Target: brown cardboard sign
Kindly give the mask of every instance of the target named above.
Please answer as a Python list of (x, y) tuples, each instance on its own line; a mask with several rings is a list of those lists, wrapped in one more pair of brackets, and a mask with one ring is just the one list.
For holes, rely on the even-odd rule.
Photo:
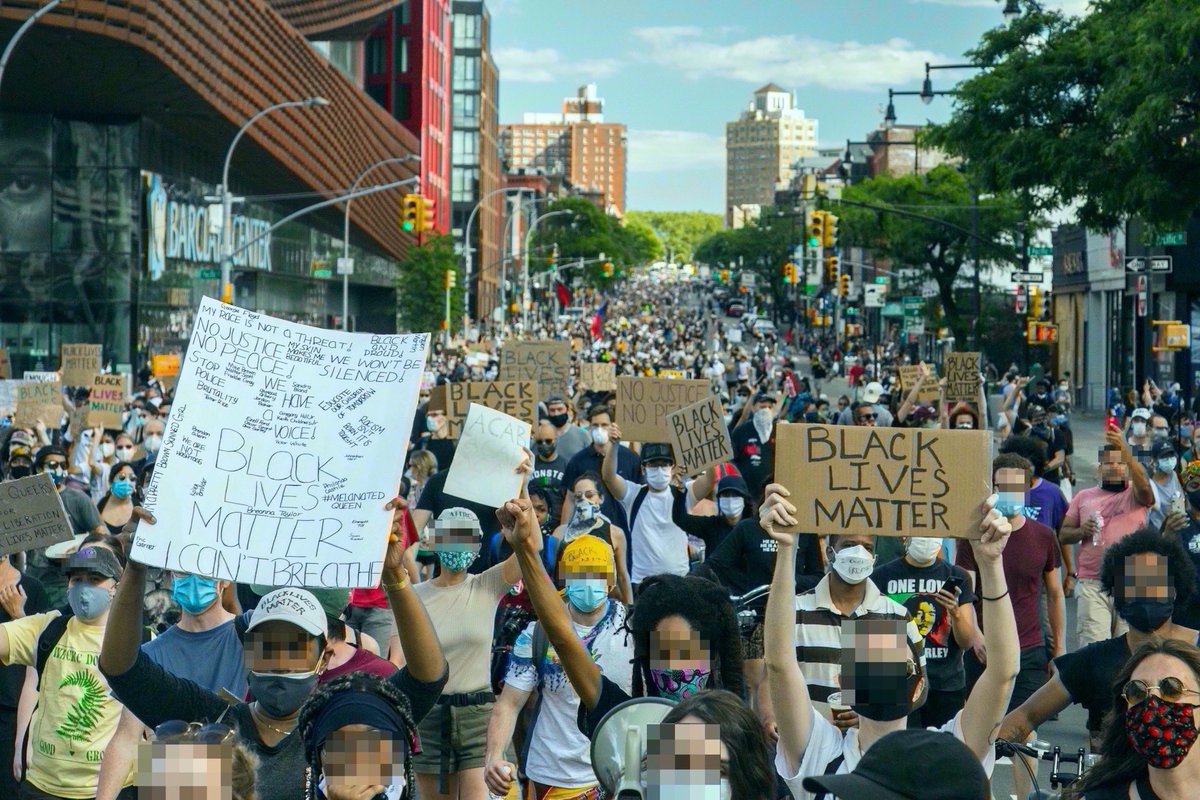
[(935, 370), (931, 368), (932, 374), (926, 378), (921, 377), (921, 370), (919, 365), (904, 365), (898, 367), (903, 397), (907, 397), (913, 386), (919, 381), (923, 381), (916, 400), (919, 404), (932, 405), (938, 401), (938, 383)]
[(59, 494), (49, 474), (40, 473), (24, 478), (4, 482), (0, 490), (0, 556), (44, 547), (70, 540), (74, 533)]
[(25, 382), (18, 386), (14, 424), (18, 427), (34, 428), (40, 419), (48, 428), (58, 427), (64, 413), (62, 398), (62, 383), (58, 381), (52, 382)]
[(579, 382), (588, 389), (592, 391), (615, 391), (616, 387), (616, 364), (608, 362), (584, 362), (579, 364)]
[(93, 377), (89, 402), (88, 425), (110, 429), (120, 429), (122, 425), (122, 414), (126, 395), (128, 395), (127, 376), (119, 374), (98, 374)]
[(614, 400), (614, 420), (620, 428), (623, 438), (628, 441), (643, 442), (665, 442), (670, 440), (666, 418), (667, 414), (698, 402), (713, 393), (708, 380), (686, 380), (659, 378), (618, 376), (616, 382), (616, 396)]
[(429, 409), (441, 409), (446, 413), (450, 427), (448, 432), (451, 438), (459, 438), (462, 426), (472, 403), (496, 410), (525, 422), (531, 426), (536, 425), (538, 400), (537, 385), (534, 381), (475, 381), (443, 384), (432, 389), (429, 404)]
[(990, 431), (880, 428), (794, 424), (776, 426), (775, 479), (789, 490), (799, 524), (792, 530), (815, 534), (857, 534), (895, 536), (978, 538), (983, 502), (991, 493), (992, 440)]
[(569, 342), (547, 341), (509, 342), (503, 347), (499, 379), (506, 381), (533, 381), (539, 384), (539, 397), (566, 396), (571, 364), (571, 346)]
[(725, 423), (723, 405), (715, 395), (710, 395), (701, 401), (667, 414), (667, 427), (669, 431), (677, 465), (682, 466), (688, 476), (694, 476), (713, 466), (734, 459), (728, 427)]
[(946, 354), (944, 360), (944, 373), (947, 380), (944, 398), (947, 403), (968, 402), (978, 402), (980, 391), (981, 354), (977, 352), (952, 352)]
[(0, 379), (9, 379), (12, 377), (11, 362), (8, 350), (0, 347)]
[(102, 346), (98, 344), (61, 344), (60, 361), (61, 379), (64, 385), (74, 387), (90, 387), (93, 377), (102, 369)]

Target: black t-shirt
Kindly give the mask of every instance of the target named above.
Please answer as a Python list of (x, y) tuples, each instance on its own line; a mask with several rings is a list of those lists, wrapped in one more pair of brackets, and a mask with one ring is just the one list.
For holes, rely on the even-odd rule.
[[(26, 674), (26, 667), (21, 665), (0, 666), (0, 707), (16, 710)], [(19, 588), (23, 590), (26, 596), (24, 611), (26, 616), (45, 612), (50, 610), (42, 583), (32, 576), (22, 573), (18, 582)], [(6, 611), (0, 608), (0, 625), (13, 620)]]
[(429, 477), (422, 490), (417, 509), (431, 512), (431, 521), (439, 518), (442, 512), (450, 508), (465, 508), (475, 513), (479, 520), (483, 534), (480, 546), (479, 556), (468, 570), (468, 574), (481, 574), (486, 568), (486, 544), (491, 534), (499, 531), (499, 523), (496, 517), (497, 508), (484, 505), (445, 493), (444, 488), (449, 470), (440, 470)]
[[(603, 457), (590, 445), (577, 453), (570, 459), (564, 472), (563, 481), (564, 488), (571, 487), (580, 475), (590, 471), (602, 475)], [(616, 473), (627, 481), (641, 483), (639, 472), (641, 463), (640, 457), (626, 446), (622, 445), (618, 449)], [(601, 513), (612, 523), (616, 525), (629, 535), (629, 523), (623, 505), (604, 490), (604, 500), (601, 506)]]
[(740, 472), (752, 494), (758, 499), (764, 481), (772, 471), (774, 462), (773, 456), (774, 446), (773, 437), (766, 442), (762, 442), (751, 418), (733, 429), (731, 438), (734, 457), (733, 462)]
[(561, 506), (565, 490), (563, 480), (569, 461), (560, 454), (556, 454), (555, 458), (549, 461), (536, 457), (530, 479), (530, 486), (538, 486), (546, 490), (555, 496), (557, 504)]
[[(1047, 425), (1040, 434), (1035, 429), (1029, 434), (1035, 436), (1045, 443), (1047, 447), (1047, 461), (1052, 460), (1059, 451), (1066, 452), (1066, 442), (1061, 432), (1057, 429)], [(1061, 483), (1060, 467), (1047, 471), (1042, 475), (1043, 479), (1057, 485)]]
[(1078, 650), (1055, 658), (1053, 662), (1061, 681), (1073, 700), (1088, 711), (1088, 731), (1099, 731), (1104, 714), (1113, 707), (1113, 685), (1117, 676), (1125, 665), (1131, 654), (1126, 635), (1116, 637), (1090, 644)]
[[(774, 570), (778, 544), (765, 533), (756, 519), (748, 518), (739, 522), (715, 550), (708, 552), (706, 562), (732, 595), (742, 595), (759, 586), (770, 584)], [(804, 535), (799, 539), (795, 570), (798, 592), (807, 590), (818, 581), (823, 573), (818, 536)]]
[[(1182, 605), (1177, 604), (1172, 619), (1177, 624), (1200, 631), (1200, 592), (1196, 592)], [(1189, 525), (1181, 530), (1178, 534), (1195, 567), (1200, 571), (1200, 526), (1195, 519), (1189, 519)]]
[(924, 651), (927, 662), (930, 690), (953, 691), (966, 687), (962, 656), (963, 652), (952, 633), (949, 614), (932, 598), (949, 577), (956, 576), (962, 579), (960, 605), (975, 602), (966, 571), (939, 558), (927, 567), (914, 566), (901, 557), (876, 568), (870, 576), (880, 592), (905, 607), (910, 613), (924, 639)]
[(456, 441), (449, 438), (441, 439), (427, 438), (422, 441), (419, 449), (425, 450), (433, 454), (437, 461), (437, 470), (448, 470), (452, 463), (456, 447)]
[(631, 696), (616, 684), (602, 674), (600, 695), (596, 707), (589, 711), (585, 704), (580, 703), (578, 712), (577, 723), (579, 730), (590, 740), (594, 734), (596, 729), (607, 714), (615, 707), (631, 699)]
[(1144, 773), (1131, 781), (1119, 784), (1112, 784), (1087, 790), (1083, 796), (1084, 800), (1127, 800), (1130, 795), (1130, 786), (1136, 783), (1139, 797), (1143, 800), (1161, 800), (1160, 796), (1155, 793), (1150, 785), (1148, 775)]

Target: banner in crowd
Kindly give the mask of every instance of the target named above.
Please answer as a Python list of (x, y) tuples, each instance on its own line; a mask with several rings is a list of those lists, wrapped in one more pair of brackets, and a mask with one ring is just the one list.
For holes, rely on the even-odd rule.
[(87, 419), (90, 426), (111, 429), (120, 429), (123, 423), (122, 416), (125, 399), (128, 394), (127, 376), (120, 374), (97, 374), (92, 377)]
[(499, 379), (509, 381), (533, 381), (539, 384), (539, 398), (543, 399), (554, 396), (566, 397), (571, 364), (571, 346), (569, 342), (549, 341), (510, 341), (502, 348)]
[[(525, 456), (531, 433), (530, 423), (478, 404), (471, 404), (462, 428), (462, 432), (444, 487), (443, 493), (491, 507), (498, 507), (517, 496), (524, 477), (514, 471)], [(494, 531), (497, 523), (493, 520), (480, 520), (484, 533)]]
[(667, 414), (667, 425), (677, 465), (682, 466), (689, 477), (699, 474), (711, 466), (733, 460), (734, 456), (728, 427), (724, 419), (724, 408), (719, 398), (710, 394), (706, 399)]
[(921, 387), (917, 395), (916, 402), (925, 405), (932, 405), (937, 403), (939, 394), (938, 389), (938, 380), (936, 376), (936, 370), (930, 367), (932, 375), (922, 378), (920, 365), (903, 365), (898, 367), (901, 386), (901, 400), (907, 397), (912, 388), (920, 382)]
[(945, 387), (944, 398), (947, 403), (970, 402), (978, 402), (980, 394), (981, 355), (977, 352), (950, 352), (945, 355), (943, 365), (947, 383)]
[(61, 421), (64, 413), (62, 394), (62, 383), (56, 381), (26, 381), (19, 384), (17, 388), (15, 415), (13, 424), (17, 427), (35, 428), (39, 420), (48, 428), (57, 428)]
[(582, 362), (578, 365), (579, 371), (579, 382), (589, 390), (599, 392), (616, 390), (616, 364), (609, 362)]
[(697, 380), (618, 376), (614, 406), (614, 421), (619, 425), (624, 440), (638, 442), (668, 442), (669, 436), (666, 415), (699, 401), (713, 392), (708, 380)]
[(373, 335), (312, 328), (204, 299), (199, 308), (145, 505), (157, 517), (157, 526), (141, 525), (131, 556), (148, 565), (232, 581), (272, 586), (371, 587), (379, 584), (393, 513), (384, 509), (400, 482), (430, 335)]
[(93, 378), (102, 368), (102, 346), (98, 344), (62, 344), (60, 354), (60, 367), (62, 383), (66, 386), (73, 387), (90, 387)]
[(26, 370), (23, 374), (23, 380), (29, 382), (54, 382), (59, 381), (61, 375), (56, 371), (38, 371)]
[(882, 428), (793, 424), (776, 426), (775, 479), (792, 493), (788, 500), (797, 508), (795, 531), (813, 534), (857, 534), (897, 536), (978, 538), (984, 500), (991, 494), (992, 433), (987, 431)]
[(531, 426), (537, 423), (537, 407), (538, 403), (537, 384), (531, 381), (473, 381), (445, 384), (432, 388), (428, 408), (443, 410), (446, 414), (449, 426), (449, 437), (460, 439), (462, 426), (472, 404), (478, 404), (504, 413), (526, 422)]
[(0, 413), (12, 413), (15, 411), (18, 389), (24, 381), (9, 379), (4, 380), (0, 380)]
[(73, 530), (59, 494), (49, 474), (39, 473), (28, 477), (3, 482), (0, 486), (0, 555), (8, 555), (19, 552), (41, 548), (72, 539)]

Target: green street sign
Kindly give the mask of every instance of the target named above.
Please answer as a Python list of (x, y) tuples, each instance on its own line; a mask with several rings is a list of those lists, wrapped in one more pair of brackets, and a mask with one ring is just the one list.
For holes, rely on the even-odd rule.
[(312, 271), (312, 276), (318, 278), (332, 278), (332, 271), (328, 269), (316, 269)]
[(889, 278), (885, 276), (878, 276), (874, 278), (874, 283), (886, 285), (889, 281)]
[(220, 270), (211, 268), (202, 268), (197, 271), (197, 278), (203, 280), (220, 280)]
[(1157, 233), (1154, 238), (1154, 246), (1181, 246), (1186, 245), (1187, 241), (1186, 231), (1172, 231)]
[(924, 298), (917, 296), (906, 296), (902, 298), (902, 304), (904, 308), (921, 308), (924, 304)]
[(1053, 256), (1053, 248), (1044, 246), (1027, 246), (1027, 255), (1032, 256)]

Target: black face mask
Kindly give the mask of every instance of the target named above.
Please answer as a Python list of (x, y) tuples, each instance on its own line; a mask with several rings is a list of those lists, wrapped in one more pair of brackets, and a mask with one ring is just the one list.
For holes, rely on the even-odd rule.
[(1114, 493), (1124, 491), (1126, 487), (1126, 483), (1123, 481), (1105, 481), (1100, 483), (1100, 488), (1105, 491)]
[(856, 702), (851, 705), (852, 710), (861, 717), (877, 721), (892, 721), (904, 718), (917, 709), (909, 701), (916, 688), (920, 676), (909, 676), (907, 663), (883, 664), (873, 662), (855, 665), (855, 674), (871, 676), (867, 679), (854, 681), (854, 697)]
[(32, 467), (24, 465), (14, 465), (9, 467), (9, 474), (12, 479), (18, 479), (27, 477), (32, 474)]
[(1116, 609), (1120, 615), (1134, 629), (1143, 633), (1149, 633), (1158, 629), (1172, 617), (1174, 606), (1174, 601), (1137, 598), (1123, 601), (1116, 604)]
[(547, 418), (550, 423), (556, 428), (560, 428), (568, 423), (568, 415), (564, 413), (562, 414), (549, 415)]
[(1200, 490), (1193, 490), (1186, 493), (1188, 501), (1192, 508), (1196, 509), (1200, 509)]

